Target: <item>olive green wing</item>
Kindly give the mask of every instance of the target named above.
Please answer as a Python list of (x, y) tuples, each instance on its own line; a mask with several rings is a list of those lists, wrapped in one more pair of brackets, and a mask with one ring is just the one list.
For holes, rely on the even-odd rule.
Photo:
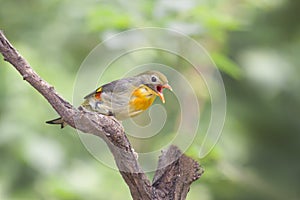
[(135, 77), (129, 77), (122, 79), (113, 81), (109, 83), (103, 85), (98, 88), (94, 91), (84, 97), (84, 99), (88, 99), (88, 98), (93, 96), (97, 96), (97, 95), (101, 97), (101, 93), (107, 93), (105, 94), (112, 93), (118, 93), (127, 92), (132, 87), (136, 87), (140, 85), (140, 81)]

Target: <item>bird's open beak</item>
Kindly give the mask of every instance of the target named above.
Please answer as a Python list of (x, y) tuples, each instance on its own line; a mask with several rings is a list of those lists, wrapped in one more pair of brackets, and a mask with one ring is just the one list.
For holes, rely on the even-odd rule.
[(163, 93), (163, 89), (166, 88), (170, 90), (171, 92), (172, 90), (172, 89), (170, 85), (168, 84), (164, 84), (166, 85), (163, 85), (161, 90), (158, 91), (158, 95), (160, 98), (163, 104), (164, 102), (165, 104), (165, 99)]
[(166, 84), (161, 87), (166, 88), (170, 90), (171, 91), (173, 91), (171, 86), (168, 84)]

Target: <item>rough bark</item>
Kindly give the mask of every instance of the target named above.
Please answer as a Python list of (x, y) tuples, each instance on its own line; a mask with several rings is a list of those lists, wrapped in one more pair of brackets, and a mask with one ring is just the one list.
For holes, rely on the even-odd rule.
[(5, 61), (9, 62), (22, 76), (24, 80), (36, 89), (49, 103), (64, 120), (67, 123), (72, 127), (86, 133), (95, 135), (101, 138), (105, 141), (113, 155), (117, 166), (123, 178), (127, 184), (134, 200), (167, 199), (182, 200), (186, 198), (191, 183), (199, 178), (203, 172), (203, 170), (196, 161), (184, 155), (176, 146), (172, 146), (167, 150), (163, 152), (159, 160), (158, 169), (151, 184), (146, 175), (141, 168), (137, 160), (122, 126), (118, 121), (111, 117), (88, 111), (80, 107), (77, 109), (64, 99), (55, 91), (54, 87), (50, 85), (39, 76), (32, 68), (29, 64), (17, 51), (6, 38), (2, 31), (0, 31), (0, 52), (3, 56)]

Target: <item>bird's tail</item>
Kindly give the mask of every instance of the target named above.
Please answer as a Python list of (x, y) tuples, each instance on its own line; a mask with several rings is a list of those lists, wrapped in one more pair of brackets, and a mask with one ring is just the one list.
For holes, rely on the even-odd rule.
[(61, 129), (65, 127), (67, 125), (63, 120), (61, 117), (51, 120), (45, 122), (47, 123), (50, 124), (60, 124), (61, 125)]

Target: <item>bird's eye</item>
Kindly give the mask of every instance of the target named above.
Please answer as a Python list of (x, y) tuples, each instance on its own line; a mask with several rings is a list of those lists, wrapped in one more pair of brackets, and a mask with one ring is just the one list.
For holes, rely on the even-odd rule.
[(158, 79), (154, 76), (152, 76), (151, 79), (152, 82), (156, 82), (157, 80)]

